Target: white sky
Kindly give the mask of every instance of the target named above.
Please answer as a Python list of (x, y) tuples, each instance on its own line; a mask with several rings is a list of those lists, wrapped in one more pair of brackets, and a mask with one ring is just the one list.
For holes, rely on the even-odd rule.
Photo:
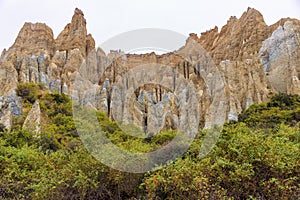
[(70, 22), (76, 6), (84, 12), (87, 23), (88, 32), (92, 34), (98, 45), (104, 42), (108, 39), (123, 32), (129, 31), (142, 28), (162, 28), (178, 32), (187, 36), (190, 32), (199, 33), (208, 30), (216, 25), (220, 28), (224, 25), (230, 16), (235, 16), (240, 17), (243, 12), (246, 11), (248, 6), (253, 7), (260, 11), (264, 16), (266, 23), (270, 25), (276, 22), (281, 18), (285, 17), (300, 18), (300, 0), (212, 0), (205, 1), (199, 0), (100, 0), (0, 0), (0, 18), (1, 22), (0, 39), (0, 54), (3, 48), (9, 48), (13, 43), (19, 31), (25, 22), (43, 22), (52, 28), (55, 37), (62, 31), (65, 25)]

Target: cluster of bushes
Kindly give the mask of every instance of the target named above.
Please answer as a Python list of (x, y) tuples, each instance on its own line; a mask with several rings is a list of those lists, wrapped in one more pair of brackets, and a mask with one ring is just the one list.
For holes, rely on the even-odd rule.
[(245, 110), (239, 117), (239, 122), (245, 122), (249, 127), (256, 128), (266, 129), (271, 128), (275, 128), (282, 123), (292, 126), (295, 126), (300, 120), (300, 99), (298, 95), (288, 95), (283, 93), (273, 96), (269, 102), (260, 104), (255, 104), (251, 105), (249, 109)]
[[(200, 159), (199, 153), (204, 137), (210, 130), (201, 131), (185, 154), (169, 165), (156, 171), (143, 174), (135, 174), (119, 172), (104, 165), (91, 156), (82, 144), (76, 129), (72, 113), (72, 105), (70, 100), (66, 95), (55, 93), (49, 93), (31, 85), (23, 86), (18, 89), (22, 91), (24, 104), (32, 105), (37, 98), (40, 103), (42, 115), (42, 130), (41, 137), (37, 138), (34, 134), (20, 129), (16, 124), (10, 132), (0, 129), (0, 199), (146, 199), (296, 199), (300, 197), (300, 130), (299, 123), (300, 97), (281, 94), (273, 97), (268, 103), (252, 106), (240, 115), (239, 122), (233, 122), (225, 124), (222, 129), (222, 133), (217, 143), (207, 156)], [(174, 138), (176, 131), (165, 131), (152, 137), (144, 138), (139, 138), (128, 135), (122, 130), (135, 131), (135, 127), (130, 126), (121, 128), (104, 114), (97, 111), (96, 115), (102, 130), (114, 144), (128, 151), (137, 153), (150, 152), (163, 146)], [(89, 121), (82, 121), (87, 127), (89, 126)]]
[(143, 185), (150, 199), (158, 196), (162, 199), (202, 199), (225, 199), (229, 198), (236, 199), (296, 199), (300, 194), (300, 166), (299, 162), (300, 156), (300, 147), (299, 143), (300, 139), (300, 131), (299, 127), (291, 127), (281, 124), (277, 131), (267, 135), (264, 131), (251, 129), (244, 123), (227, 124), (224, 128), (218, 142), (211, 152), (203, 159), (199, 159), (199, 151), (200, 139), (196, 140), (185, 157), (179, 159), (171, 165), (159, 171), (149, 174), (144, 180)]
[[(72, 150), (60, 149), (54, 152), (43, 152), (38, 145), (23, 145), (13, 146), (2, 136), (0, 140), (0, 198), (3, 199), (90, 199), (114, 199), (127, 198), (137, 195), (138, 186), (143, 176), (134, 174), (122, 173), (111, 169), (101, 164), (88, 153), (83, 146), (76, 147)], [(17, 133), (26, 135), (28, 133)]]

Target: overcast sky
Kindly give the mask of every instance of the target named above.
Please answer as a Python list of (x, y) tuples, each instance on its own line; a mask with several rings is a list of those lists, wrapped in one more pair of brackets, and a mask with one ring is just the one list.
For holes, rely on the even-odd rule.
[(300, 18), (300, 0), (212, 0), (203, 1), (199, 0), (100, 0), (0, 0), (0, 18), (1, 22), (0, 41), (0, 52), (5, 48), (11, 47), (19, 31), (25, 22), (43, 22), (52, 28), (55, 37), (62, 31), (65, 25), (70, 22), (71, 18), (76, 7), (80, 8), (84, 13), (87, 20), (87, 26), (88, 32), (92, 34), (96, 41), (97, 45), (99, 45), (108, 39), (123, 32), (129, 31), (142, 28), (162, 28), (178, 32), (187, 36), (190, 32), (199, 33), (208, 30), (216, 25), (221, 28), (226, 22), (230, 16), (235, 16), (240, 17), (243, 12), (247, 10), (247, 7), (253, 7), (260, 11), (264, 16), (266, 23), (270, 25), (276, 22), (281, 18), (285, 17)]

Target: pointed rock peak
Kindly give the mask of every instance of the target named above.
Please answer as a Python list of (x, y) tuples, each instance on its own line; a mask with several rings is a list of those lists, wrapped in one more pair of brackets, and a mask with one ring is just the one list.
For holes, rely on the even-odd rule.
[(237, 21), (239, 19), (235, 16), (231, 16), (228, 20), (227, 23), (228, 21), (228, 23)]
[(252, 21), (254, 20), (260, 22), (265, 23), (263, 16), (259, 11), (253, 8), (249, 7), (248, 7), (247, 11), (244, 12), (240, 19), (240, 20), (245, 21), (245, 20), (247, 21), (252, 20)]
[(251, 14), (255, 14), (253, 13), (257, 14), (261, 14), (260, 15), (262, 14), (257, 10), (254, 8), (248, 7), (246, 13)]
[(202, 50), (200, 43), (200, 39), (196, 33), (190, 33), (189, 36), (186, 41), (185, 45), (176, 51), (178, 55), (185, 56), (189, 55), (187, 54), (189, 53), (195, 50), (195, 49), (198, 50)]
[(217, 34), (218, 32), (218, 28), (216, 25), (214, 28), (209, 30), (205, 32), (203, 32), (201, 33), (201, 37), (199, 38), (204, 37), (211, 34)]
[(106, 56), (106, 54), (104, 50), (102, 48), (98, 47), (97, 50), (97, 55), (102, 56)]
[(197, 34), (195, 33), (190, 33), (189, 36), (186, 41), (185, 47), (197, 44), (198, 42), (199, 44), (199, 38)]
[(7, 52), (6, 48), (4, 48), (1, 54), (0, 61), (0, 63), (5, 60), (5, 56)]
[(76, 29), (82, 28), (83, 25), (85, 28), (86, 24), (86, 18), (85, 20), (83, 12), (80, 9), (76, 8), (73, 15), (71, 25), (72, 23), (72, 27)]
[(23, 125), (22, 129), (24, 130), (31, 131), (37, 134), (40, 134), (41, 132), (41, 115), (40, 106), (38, 101), (37, 101), (33, 104), (32, 108), (28, 114)]
[(80, 9), (76, 8), (73, 15), (71, 23), (68, 24), (64, 29), (58, 36), (56, 40), (56, 46), (57, 50), (62, 51), (67, 51), (75, 49), (79, 49), (82, 55), (86, 56), (88, 52), (95, 48), (95, 42), (92, 36), (87, 34), (86, 21), (86, 20), (83, 13)]
[(71, 23), (71, 28), (73, 31), (80, 30), (86, 31), (86, 18), (85, 20), (83, 12), (80, 9), (76, 8), (73, 15)]
[(199, 39), (197, 34), (195, 33), (190, 33), (189, 36), (188, 40), (192, 39), (193, 40), (198, 41), (198, 39)]
[(78, 8), (75, 8), (74, 15), (80, 15), (84, 16), (83, 12)]

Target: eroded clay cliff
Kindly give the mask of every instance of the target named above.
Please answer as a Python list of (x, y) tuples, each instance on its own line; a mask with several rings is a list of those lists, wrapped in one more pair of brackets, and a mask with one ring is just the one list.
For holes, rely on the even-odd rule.
[[(262, 14), (250, 7), (240, 18), (230, 17), (226, 25), (220, 29), (216, 27), (204, 33), (199, 37), (195, 34), (190, 34), (185, 46), (176, 51), (161, 55), (153, 53), (141, 55), (133, 55), (114, 51), (107, 55), (99, 48), (95, 50), (95, 42), (92, 36), (87, 34), (86, 20), (82, 11), (76, 8), (71, 21), (58, 36), (55, 40), (52, 31), (47, 25), (39, 23), (34, 24), (25, 23), (12, 47), (2, 52), (0, 63), (1, 88), (0, 99), (0, 123), (4, 124), (7, 128), (11, 128), (11, 116), (22, 114), (20, 100), (14, 93), (18, 83), (27, 82), (43, 83), (51, 91), (56, 91), (68, 94), (76, 101), (107, 113), (114, 120), (125, 123), (134, 124), (147, 133), (154, 133), (162, 129), (168, 129), (208, 127), (231, 120), (237, 120), (238, 114), (252, 104), (263, 102), (273, 93), (284, 92), (292, 94), (300, 94), (299, 77), (300, 65), (299, 35), (300, 31), (299, 20), (295, 19), (285, 18), (270, 26), (265, 23)], [(184, 127), (188, 124), (193, 127)]]

